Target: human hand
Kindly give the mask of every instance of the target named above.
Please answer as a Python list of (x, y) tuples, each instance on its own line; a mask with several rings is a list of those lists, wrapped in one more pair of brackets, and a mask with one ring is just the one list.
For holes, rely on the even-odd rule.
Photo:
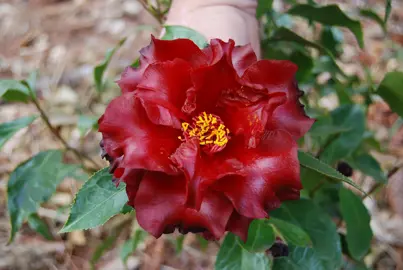
[(219, 38), (225, 41), (229, 39), (233, 39), (236, 45), (244, 45), (250, 43), (259, 59), (260, 56), (260, 47), (258, 23), (255, 16), (257, 4), (257, 0), (173, 0), (172, 6), (169, 12), (166, 24), (171, 25), (182, 25), (193, 29), (204, 35), (209, 40), (213, 38)]

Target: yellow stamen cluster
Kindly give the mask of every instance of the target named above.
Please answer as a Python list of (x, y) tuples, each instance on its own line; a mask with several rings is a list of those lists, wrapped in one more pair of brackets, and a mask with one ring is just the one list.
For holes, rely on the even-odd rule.
[(221, 121), (211, 114), (206, 114), (208, 113), (204, 112), (194, 119), (194, 126), (190, 126), (190, 124), (186, 122), (182, 122), (182, 128), (185, 133), (190, 137), (196, 137), (200, 140), (200, 145), (206, 145), (213, 144), (222, 147), (226, 145), (228, 141), (229, 135), (229, 130), (224, 124), (220, 123)]

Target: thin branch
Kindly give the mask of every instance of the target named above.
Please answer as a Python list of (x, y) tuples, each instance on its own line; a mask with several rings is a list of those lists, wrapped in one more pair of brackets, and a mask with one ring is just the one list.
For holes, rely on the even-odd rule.
[(392, 177), (401, 167), (399, 166), (395, 166), (397, 167), (394, 167), (388, 172), (387, 177), (388, 179)]
[(54, 128), (50, 122), (49, 118), (43, 110), (36, 98), (31, 98), (31, 100), (39, 112), (42, 119), (53, 134), (63, 145), (67, 151), (69, 151), (73, 152), (76, 157), (82, 162), (84, 168), (88, 171), (92, 171), (92, 169), (85, 168), (84, 161), (85, 160), (87, 160), (92, 163), (96, 170), (97, 169), (102, 168), (95, 161), (84, 153), (80, 152), (76, 149), (68, 145), (68, 144), (63, 137), (61, 137), (60, 133)]
[(375, 193), (378, 189), (379, 188), (384, 185), (381, 183), (375, 183), (371, 188), (362, 198), (362, 200), (367, 199), (365, 198), (369, 197)]
[(160, 11), (160, 4), (158, 0), (157, 0), (158, 8), (156, 9), (146, 0), (139, 0), (139, 1), (148, 12), (162, 25), (164, 22), (163, 17), (164, 13)]
[[(367, 193), (367, 194), (362, 197), (362, 199), (364, 199), (374, 194), (378, 189), (384, 185), (384, 183), (378, 183), (380, 182), (376, 183), (375, 183)], [(397, 166), (393, 168), (388, 172), (387, 177), (388, 179), (392, 177), (399, 169), (400, 167)]]
[(157, 7), (157, 11), (160, 12), (161, 12), (161, 8), (160, 1), (158, 0), (156, 1)]

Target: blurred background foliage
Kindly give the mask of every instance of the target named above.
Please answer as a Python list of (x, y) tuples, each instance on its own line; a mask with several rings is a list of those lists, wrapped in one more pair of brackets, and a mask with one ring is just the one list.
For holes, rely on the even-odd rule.
[[(300, 201), (288, 202), (271, 213), (270, 220), (257, 220), (252, 223), (247, 244), (230, 233), (221, 242), (208, 242), (196, 235), (165, 235), (157, 240), (145, 233), (136, 223), (134, 210), (125, 204), (127, 199), (123, 185), (115, 188), (106, 169), (93, 173), (108, 164), (99, 157), (100, 136), (97, 132), (97, 120), (110, 100), (120, 92), (114, 82), (125, 66), (137, 64), (138, 50), (149, 42), (150, 34), (158, 35), (171, 1), (98, 0), (90, 1), (68, 0), (14, 0), (0, 3), (0, 110), (0, 242), (8, 245), (0, 245), (0, 269), (214, 269), (403, 269), (403, 172), (402, 168), (403, 146), (403, 3), (399, 1), (368, 0), (344, 1), (281, 1), (259, 0), (257, 16), (261, 23), (261, 45), (264, 58), (291, 60), (299, 66), (297, 77), (301, 89), (305, 94), (301, 99), (309, 116), (317, 119), (309, 133), (299, 141), (302, 183), (304, 187)], [(203, 37), (190, 29), (166, 25), (165, 39), (189, 38), (202, 47), (207, 43)]]

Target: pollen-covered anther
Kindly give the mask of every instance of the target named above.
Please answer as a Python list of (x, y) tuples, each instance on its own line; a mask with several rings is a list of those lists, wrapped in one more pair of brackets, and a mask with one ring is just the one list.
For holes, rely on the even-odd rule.
[(207, 114), (205, 111), (192, 119), (193, 120), (192, 124), (185, 122), (182, 123), (182, 127), (184, 138), (180, 137), (178, 138), (182, 140), (187, 140), (191, 138), (197, 138), (202, 148), (206, 153), (211, 154), (220, 151), (224, 149), (230, 138), (229, 134), (230, 132), (228, 128), (227, 129), (220, 117), (213, 114)]

